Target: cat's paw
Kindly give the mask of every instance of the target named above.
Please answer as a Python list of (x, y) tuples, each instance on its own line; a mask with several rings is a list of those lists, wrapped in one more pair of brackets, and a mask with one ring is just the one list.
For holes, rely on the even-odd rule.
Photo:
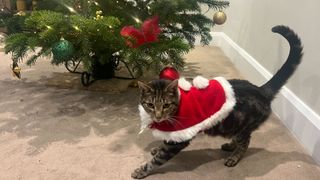
[(227, 151), (234, 151), (235, 150), (237, 146), (234, 144), (230, 143), (226, 143), (222, 145), (221, 148), (222, 150)]
[(148, 173), (144, 171), (140, 168), (139, 168), (135, 170), (131, 175), (132, 178), (136, 179), (140, 179), (145, 178), (148, 174)]
[(159, 152), (160, 148), (156, 147), (155, 147), (151, 149), (151, 155), (154, 156)]
[(233, 167), (238, 163), (239, 159), (235, 157), (228, 157), (225, 161), (224, 165), (229, 167)]

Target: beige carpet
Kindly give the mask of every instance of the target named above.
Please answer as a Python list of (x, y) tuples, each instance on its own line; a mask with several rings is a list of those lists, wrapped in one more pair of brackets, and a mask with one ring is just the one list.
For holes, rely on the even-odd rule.
[[(27, 67), (23, 64), (20, 65), (22, 69), (22, 79), (13, 78), (10, 67), (10, 56), (5, 56), (1, 51), (0, 73), (0, 179), (8, 180), (15, 179), (78, 179), (88, 180), (95, 179), (106, 179), (110, 180), (129, 179), (133, 170), (151, 158), (150, 149), (159, 145), (161, 141), (154, 139), (149, 130), (137, 138), (140, 126), (138, 108), (139, 89), (130, 87), (124, 93), (114, 93), (73, 89), (65, 89), (44, 86), (67, 71), (64, 67), (55, 67), (50, 65), (49, 60), (39, 59), (35, 66)], [(228, 168), (223, 165), (224, 159), (231, 154), (221, 150), (220, 145), (229, 141), (221, 138), (210, 138), (201, 134), (193, 140), (190, 146), (146, 179), (182, 179), (186, 180), (203, 179), (215, 179), (242, 180), (246, 179), (309, 180), (317, 180), (320, 176), (320, 168), (284, 125), (276, 116), (272, 115), (266, 123), (257, 131), (253, 133), (251, 143), (247, 152), (236, 167)], [(190, 78), (201, 75), (207, 78), (222, 76), (229, 78), (244, 78), (218, 47), (197, 47), (187, 55), (187, 65), (180, 75)]]
[[(120, 79), (116, 78), (106, 79), (94, 80), (90, 75), (89, 83), (88, 81), (89, 86), (85, 87), (82, 83), (82, 79), (81, 81), (82, 74), (85, 70), (84, 69), (80, 67), (81, 68), (76, 68), (76, 73), (65, 72), (60, 74), (60, 75), (54, 77), (44, 85), (48, 86), (46, 87), (55, 87), (69, 89), (89, 90), (92, 91), (113, 92), (118, 92), (122, 93), (126, 92), (129, 86), (133, 81), (134, 80)], [(127, 75), (122, 77), (130, 78), (131, 77), (127, 70), (123, 69), (121, 69), (119, 73), (118, 70), (116, 73), (121, 75), (123, 72)], [(87, 83), (86, 80), (86, 76), (84, 76), (84, 82)]]

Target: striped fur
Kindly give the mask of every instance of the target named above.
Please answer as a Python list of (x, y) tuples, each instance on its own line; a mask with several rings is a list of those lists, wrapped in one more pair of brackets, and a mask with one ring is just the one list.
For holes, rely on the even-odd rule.
[(168, 161), (176, 155), (183, 149), (189, 145), (189, 141), (187, 141), (180, 143), (168, 142), (164, 141), (164, 142), (161, 146), (157, 148), (153, 148), (151, 153), (154, 157), (150, 161), (140, 167), (141, 168), (136, 169), (132, 175), (133, 178), (140, 179), (145, 177), (151, 173), (157, 168)]
[[(294, 72), (301, 61), (302, 55), (302, 48), (300, 40), (296, 34), (290, 28), (283, 26), (276, 26), (271, 30), (280, 34), (287, 39), (290, 45), (290, 52), (286, 61), (279, 71), (275, 74), (273, 78), (261, 87), (256, 86), (245, 80), (232, 79), (228, 81), (233, 88), (236, 100), (236, 104), (233, 109), (227, 117), (208, 130), (203, 132), (210, 136), (220, 136), (231, 139), (230, 143), (223, 144), (221, 148), (226, 151), (233, 151), (230, 157), (226, 158), (225, 165), (231, 167), (236, 165), (246, 151), (250, 143), (251, 133), (266, 121), (271, 112), (270, 105), (275, 96)], [(143, 83), (139, 82), (139, 86), (141, 90), (141, 106), (150, 116), (152, 120), (159, 121), (167, 119), (170, 115), (174, 113), (179, 104), (179, 95), (177, 91), (178, 82), (176, 80), (173, 82), (166, 80), (157, 80), (149, 83)], [(151, 160), (134, 171), (131, 177), (138, 179), (143, 178), (154, 172), (154, 170), (172, 158), (188, 145), (191, 139), (183, 142), (170, 142), (164, 141), (161, 146), (150, 150), (153, 157)], [(161, 118), (157, 117), (155, 109), (159, 110), (163, 105), (163, 103), (172, 103), (172, 107), (168, 108), (162, 112)], [(149, 102), (155, 103), (154, 109), (147, 106)], [(205, 86), (205, 81), (198, 84), (201, 87)]]

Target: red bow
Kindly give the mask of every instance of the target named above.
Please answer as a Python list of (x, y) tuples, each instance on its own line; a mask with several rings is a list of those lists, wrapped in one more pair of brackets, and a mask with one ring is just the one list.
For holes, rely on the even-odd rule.
[(155, 15), (157, 16), (153, 19), (149, 19), (143, 23), (142, 27), (140, 30), (136, 29), (132, 26), (128, 27), (129, 26), (125, 26), (120, 32), (122, 36), (129, 37), (134, 40), (126, 40), (126, 42), (131, 48), (135, 48), (139, 46), (144, 43), (148, 44), (149, 42), (158, 41), (158, 35), (161, 31), (161, 30), (158, 25), (158, 15)]

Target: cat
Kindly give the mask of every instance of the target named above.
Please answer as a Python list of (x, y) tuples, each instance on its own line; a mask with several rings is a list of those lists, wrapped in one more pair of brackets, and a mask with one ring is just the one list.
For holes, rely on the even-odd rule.
[[(226, 158), (224, 165), (231, 167), (235, 166), (246, 151), (250, 143), (251, 133), (266, 121), (271, 112), (271, 103), (275, 96), (294, 72), (301, 61), (303, 55), (301, 42), (299, 37), (288, 27), (284, 26), (274, 26), (272, 31), (281, 35), (289, 42), (290, 48), (289, 56), (284, 64), (270, 80), (260, 87), (254, 85), (248, 81), (236, 79), (226, 80), (221, 77), (209, 81), (202, 77), (195, 78), (192, 86), (183, 78), (172, 80), (164, 79), (154, 80), (148, 83), (138, 82), (141, 94), (139, 107), (143, 128), (148, 127), (153, 128), (153, 135), (164, 140), (162, 146), (151, 149), (152, 159), (133, 172), (131, 176), (136, 179), (140, 179), (145, 177), (152, 173), (157, 168), (169, 160), (190, 144), (190, 141), (195, 137), (197, 133), (202, 132), (210, 136), (220, 136), (231, 139), (231, 143), (226, 143), (221, 146), (222, 150), (233, 152), (230, 157)], [(176, 115), (183, 111), (188, 114), (195, 112), (190, 119)], [(213, 98), (197, 98), (201, 93), (217, 96)], [(192, 102), (192, 98), (198, 100), (203, 101), (204, 105), (200, 105)], [(199, 123), (197, 119), (198, 116), (208, 117), (207, 119)], [(196, 123), (187, 126), (181, 123), (182, 121), (189, 123), (195, 121)], [(188, 90), (194, 94), (196, 94), (188, 97)], [(211, 83), (217, 87), (211, 90)], [(210, 106), (216, 106), (216, 110), (212, 110)], [(210, 117), (204, 111), (210, 111)], [(185, 95), (188, 99), (182, 99)], [(210, 104), (211, 101), (215, 103)]]

